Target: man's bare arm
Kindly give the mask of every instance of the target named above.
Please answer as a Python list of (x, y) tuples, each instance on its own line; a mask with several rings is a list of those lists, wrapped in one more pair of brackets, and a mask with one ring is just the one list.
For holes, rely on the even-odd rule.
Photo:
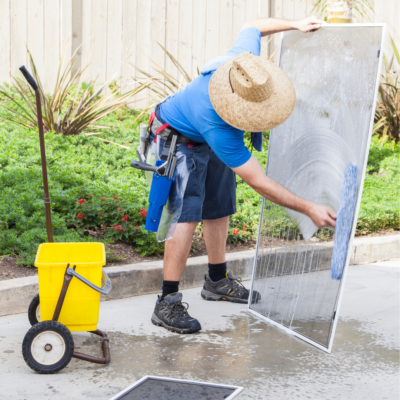
[(288, 20), (273, 18), (262, 18), (246, 22), (242, 28), (242, 30), (250, 27), (254, 27), (260, 30), (262, 36), (265, 36), (273, 34), (284, 31), (295, 30), (299, 30), (303, 32), (308, 32), (318, 30), (323, 22), (315, 17), (312, 16), (303, 20), (295, 21), (297, 20)]
[(244, 180), (247, 184), (264, 197), (279, 205), (283, 206), (302, 213), (310, 217), (316, 226), (320, 228), (327, 226), (335, 227), (336, 223), (336, 214), (327, 207), (310, 202), (295, 195), (278, 183), (266, 176), (261, 166), (253, 156), (245, 164), (232, 170)]

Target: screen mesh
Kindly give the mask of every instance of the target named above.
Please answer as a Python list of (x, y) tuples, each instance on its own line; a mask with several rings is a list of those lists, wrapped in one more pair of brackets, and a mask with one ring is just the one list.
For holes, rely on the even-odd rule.
[(353, 220), (355, 216), (357, 196), (361, 194), (360, 187), (365, 171), (365, 159), (369, 143), (371, 119), (375, 104), (375, 91), (379, 61), (379, 53), (383, 30), (381, 26), (350, 26), (346, 27), (326, 27), (311, 35), (293, 31), (285, 34), (282, 41), (280, 65), (292, 81), (296, 91), (297, 99), (295, 108), (290, 118), (279, 127), (271, 131), (267, 165), (267, 175), (297, 195), (310, 201), (328, 206), (338, 214), (336, 233), (333, 229), (318, 230), (309, 217), (264, 200), (259, 235), (259, 243), (252, 289), (259, 291), (262, 297), (260, 302), (249, 307), (255, 311), (309, 338), (325, 347), (329, 344)]

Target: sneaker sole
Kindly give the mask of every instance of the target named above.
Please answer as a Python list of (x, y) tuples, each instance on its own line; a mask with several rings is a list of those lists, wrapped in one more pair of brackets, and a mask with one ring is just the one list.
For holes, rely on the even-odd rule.
[(198, 329), (189, 329), (191, 328), (185, 329), (178, 329), (174, 327), (170, 326), (166, 324), (157, 317), (155, 313), (153, 313), (151, 320), (152, 323), (157, 326), (161, 326), (171, 332), (181, 334), (187, 334), (196, 332), (202, 329), (201, 328), (201, 327)]
[(226, 301), (243, 304), (247, 304), (249, 300), (237, 298), (224, 295), (220, 295), (209, 291), (203, 288), (201, 293), (201, 297), (206, 300), (209, 301)]

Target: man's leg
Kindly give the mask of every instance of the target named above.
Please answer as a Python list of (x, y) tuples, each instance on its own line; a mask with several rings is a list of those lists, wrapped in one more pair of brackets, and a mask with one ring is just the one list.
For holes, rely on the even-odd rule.
[(178, 223), (174, 234), (173, 238), (165, 242), (164, 261), (163, 271), (164, 273), (164, 280), (162, 298), (163, 298), (167, 295), (178, 291), (179, 281), (186, 265), (186, 262), (189, 255), (194, 230), (199, 222), (186, 222), (184, 223)]
[[(205, 199), (203, 205), (203, 230), (209, 261), (209, 275), (205, 280), (201, 295), (206, 300), (218, 301), (221, 300), (231, 301), (237, 303), (247, 303), (249, 295), (249, 291), (241, 284), (241, 279), (233, 277), (230, 271), (227, 272), (225, 256), (226, 239), (229, 226), (229, 216), (236, 212), (236, 177), (232, 170), (222, 163), (214, 153), (211, 153), (208, 165), (208, 171), (206, 181), (206, 186)], [(259, 301), (260, 297), (258, 293), (253, 291), (253, 301)]]
[(226, 242), (229, 224), (229, 216), (212, 220), (203, 220), (203, 233), (208, 255), (209, 278), (213, 281), (218, 281), (226, 277), (226, 262), (225, 258)]
[(194, 230), (201, 218), (204, 195), (204, 182), (206, 177), (209, 152), (207, 144), (197, 144), (191, 147), (183, 143), (178, 145), (177, 155), (185, 154), (186, 165), (189, 175), (182, 203), (182, 210), (172, 239), (165, 241), (164, 262), (164, 279), (162, 289), (162, 294), (157, 300), (152, 319), (153, 324), (164, 327), (170, 331), (178, 333), (191, 333), (200, 330), (201, 326), (198, 320), (190, 316), (185, 305), (182, 301), (182, 295), (179, 291), (179, 281), (186, 265), (190, 250)]
[(203, 220), (203, 230), (204, 240), (206, 245), (209, 263), (214, 264), (219, 264), (225, 262), (225, 257), (226, 243), (229, 224), (229, 216), (221, 218), (212, 220)]

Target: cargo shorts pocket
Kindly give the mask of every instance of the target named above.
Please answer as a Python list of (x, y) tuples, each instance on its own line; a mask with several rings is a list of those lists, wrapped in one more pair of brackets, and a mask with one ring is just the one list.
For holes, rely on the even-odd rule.
[(192, 159), (187, 160), (190, 173), (185, 192), (184, 197), (185, 198), (195, 196), (200, 196), (201, 192), (198, 180), (197, 174), (196, 163), (194, 158), (190, 158)]

